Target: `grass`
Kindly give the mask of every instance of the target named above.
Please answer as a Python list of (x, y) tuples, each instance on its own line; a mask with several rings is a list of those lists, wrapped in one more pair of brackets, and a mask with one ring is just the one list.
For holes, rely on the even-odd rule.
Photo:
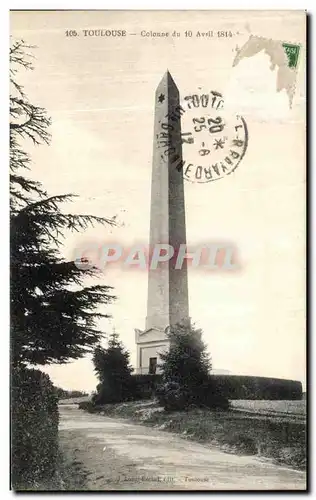
[(282, 401), (278, 400), (274, 401), (258, 400), (235, 400), (230, 403), (234, 409), (249, 411), (263, 415), (277, 415), (281, 416), (285, 415), (290, 418), (300, 417), (305, 418), (306, 412), (306, 400), (288, 401)]
[[(277, 463), (303, 470), (306, 465), (306, 445), (305, 424), (301, 419), (297, 421), (276, 416), (244, 414), (233, 409), (226, 411), (213, 411), (201, 409), (193, 409), (189, 411), (167, 413), (153, 401), (139, 401), (112, 405), (107, 405), (94, 409), (90, 406), (90, 411), (96, 411), (106, 416), (125, 418), (147, 425), (156, 427), (162, 430), (178, 433), (183, 437), (218, 447), (226, 452), (247, 455), (255, 455), (262, 458), (268, 458)], [(249, 402), (250, 403), (265, 403), (266, 408), (277, 402)], [(295, 404), (301, 402), (290, 402)]]
[(80, 461), (76, 460), (72, 455), (68, 453), (63, 449), (61, 453), (61, 459), (59, 463), (59, 467), (58, 471), (59, 481), (60, 486), (59, 490), (66, 491), (84, 491), (87, 489), (86, 485), (88, 472)]

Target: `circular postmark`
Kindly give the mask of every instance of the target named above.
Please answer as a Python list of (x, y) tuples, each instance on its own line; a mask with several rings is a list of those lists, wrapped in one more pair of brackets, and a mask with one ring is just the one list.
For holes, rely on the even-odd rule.
[(204, 183), (219, 180), (235, 171), (243, 158), (247, 149), (248, 141), (248, 132), (245, 120), (242, 116), (232, 114), (225, 111), (223, 94), (214, 90), (207, 92), (201, 92), (185, 96), (180, 105), (182, 128), (181, 136), (183, 152), (182, 170), (184, 179), (193, 182)]

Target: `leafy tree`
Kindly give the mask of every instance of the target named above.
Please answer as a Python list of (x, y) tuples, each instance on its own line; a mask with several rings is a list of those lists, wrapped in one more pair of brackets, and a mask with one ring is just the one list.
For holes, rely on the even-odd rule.
[(211, 362), (206, 346), (202, 340), (202, 330), (196, 328), (188, 321), (183, 323), (171, 326), (167, 334), (170, 344), (170, 349), (161, 355), (162, 361), (163, 380), (166, 382), (177, 382), (184, 388), (188, 389), (197, 387), (207, 379), (211, 368)]
[(129, 399), (131, 395), (132, 381), (132, 368), (130, 365), (130, 357), (128, 352), (124, 347), (119, 339), (119, 335), (114, 331), (110, 337), (108, 343), (108, 347), (105, 349), (100, 346), (95, 349), (93, 359), (96, 374), (100, 382), (97, 388), (97, 394), (95, 398), (95, 403), (109, 403), (120, 402)]
[(166, 410), (182, 410), (191, 405), (213, 408), (221, 408), (226, 409), (228, 406), (228, 398), (223, 394), (219, 393), (209, 374), (211, 370), (211, 361), (205, 344), (202, 339), (202, 330), (196, 328), (188, 321), (170, 327), (169, 331), (167, 335), (170, 341), (170, 346), (169, 351), (161, 355), (162, 361), (162, 374), (163, 382), (162, 386), (157, 389), (156, 394), (160, 403), (164, 406)]
[(20, 69), (33, 69), (31, 61), (32, 56), (26, 52), (30, 47), (22, 41), (12, 43), (10, 52), (10, 235), (11, 271), (11, 360), (14, 366), (29, 362), (33, 364), (45, 364), (53, 362), (61, 362), (82, 357), (87, 352), (91, 352), (100, 341), (102, 333), (97, 324), (99, 318), (109, 316), (99, 311), (100, 305), (110, 303), (114, 298), (111, 294), (111, 287), (99, 284), (84, 286), (86, 276), (97, 277), (98, 270), (89, 266), (87, 270), (77, 267), (74, 262), (66, 262), (59, 251), (69, 231), (83, 231), (96, 223), (106, 225), (114, 225), (116, 220), (86, 215), (65, 213), (61, 209), (62, 203), (73, 201), (74, 195), (68, 194), (49, 196), (40, 183), (28, 178), (27, 173), (31, 165), (31, 157), (26, 151), (28, 140), (35, 146), (50, 143), (49, 125), (50, 121), (45, 110), (31, 103), (16, 78)]

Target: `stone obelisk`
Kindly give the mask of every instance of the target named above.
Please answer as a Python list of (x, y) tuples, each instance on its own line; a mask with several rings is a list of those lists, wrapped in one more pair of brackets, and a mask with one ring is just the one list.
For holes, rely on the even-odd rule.
[(135, 336), (137, 347), (137, 373), (154, 373), (150, 366), (159, 366), (159, 352), (169, 346), (165, 330), (170, 326), (189, 318), (187, 266), (185, 258), (180, 269), (174, 269), (180, 244), (186, 244), (186, 235), (184, 189), (182, 167), (181, 115), (182, 111), (179, 99), (179, 92), (175, 83), (168, 70), (158, 85), (155, 96), (155, 107), (152, 176), (151, 194), (150, 229), (150, 255), (158, 243), (169, 245), (175, 250), (175, 257), (167, 262), (158, 263), (157, 269), (149, 268), (148, 277), (148, 291), (146, 324), (145, 331), (135, 330)]
[(178, 89), (168, 70), (157, 87), (155, 98), (155, 114), (153, 152), (150, 223), (150, 246), (151, 252), (156, 244), (162, 243), (171, 245), (175, 252), (175, 258), (171, 259), (168, 264), (162, 263), (155, 269), (149, 269), (148, 282), (148, 298), (147, 307), (146, 330), (155, 327), (163, 330), (168, 326), (188, 318), (188, 288), (186, 258), (179, 270), (175, 269), (176, 257), (180, 244), (186, 244), (185, 205), (182, 166), (181, 115)]

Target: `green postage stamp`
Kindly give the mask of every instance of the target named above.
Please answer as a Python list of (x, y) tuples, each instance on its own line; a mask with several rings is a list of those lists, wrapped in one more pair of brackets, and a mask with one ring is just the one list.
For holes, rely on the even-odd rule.
[(288, 66), (291, 68), (297, 68), (300, 50), (300, 46), (298, 45), (287, 43), (283, 43), (283, 47), (287, 56), (288, 60)]

